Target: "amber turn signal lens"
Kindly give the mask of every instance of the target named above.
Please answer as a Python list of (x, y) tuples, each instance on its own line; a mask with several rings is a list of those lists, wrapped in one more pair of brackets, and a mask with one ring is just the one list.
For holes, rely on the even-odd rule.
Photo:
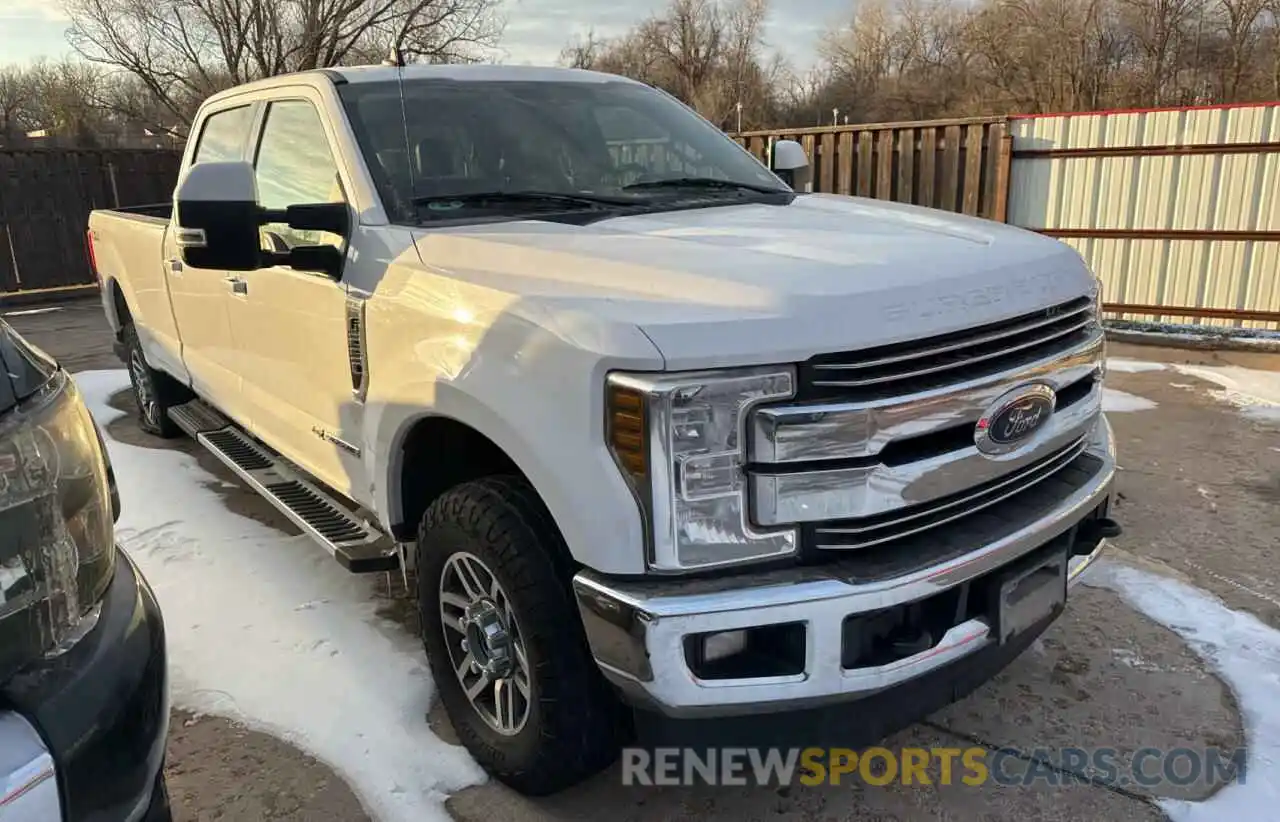
[(645, 416), (645, 401), (643, 395), (636, 389), (613, 385), (608, 388), (607, 415), (607, 436), (608, 444), (621, 465), (634, 479), (642, 479), (647, 476), (647, 453)]

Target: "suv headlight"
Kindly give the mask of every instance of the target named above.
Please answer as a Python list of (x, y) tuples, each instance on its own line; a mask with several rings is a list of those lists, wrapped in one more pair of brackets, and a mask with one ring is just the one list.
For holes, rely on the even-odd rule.
[(760, 529), (750, 522), (746, 479), (745, 418), (750, 408), (762, 402), (792, 398), (795, 391), (795, 370), (787, 366), (669, 374), (610, 374), (607, 385), (606, 436), (611, 453), (635, 491), (645, 516), (649, 548), (648, 564), (653, 571), (685, 571), (775, 558), (794, 553), (799, 539), (797, 529)]
[(114, 573), (115, 561), (112, 508), (106, 459), (96, 427), (71, 379), (59, 370), (38, 394), (28, 399), (0, 420), (0, 667), (2, 672), (53, 651), (76, 636), (81, 622), (106, 591)]

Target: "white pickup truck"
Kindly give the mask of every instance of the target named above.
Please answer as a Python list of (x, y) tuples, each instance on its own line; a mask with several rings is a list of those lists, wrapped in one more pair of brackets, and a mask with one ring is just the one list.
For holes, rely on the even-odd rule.
[(377, 66), (305, 72), (248, 84), (213, 96), (199, 109), (172, 205), (92, 213), (89, 251), (148, 432), (192, 435), (354, 572), (413, 571), (426, 651), (441, 698), (464, 745), (497, 777), (528, 794), (558, 791), (610, 763), (627, 735), (820, 723), (867, 742), (940, 707), (993, 675), (1061, 613), (1070, 585), (1119, 528), (1108, 514), (1116, 458), (1101, 406), (1104, 353), (1096, 280), (1070, 247), (1005, 225), (922, 208), (799, 191), (807, 160), (796, 142), (777, 142), (768, 167), (668, 94), (623, 78), (584, 71), (483, 66)]

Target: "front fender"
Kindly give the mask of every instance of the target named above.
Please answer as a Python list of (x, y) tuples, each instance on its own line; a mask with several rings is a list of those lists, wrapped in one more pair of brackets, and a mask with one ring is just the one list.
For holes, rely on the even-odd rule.
[(419, 271), (397, 293), (385, 279), (369, 306), (367, 331), (370, 383), (366, 399), (365, 429), (374, 504), (385, 528), (395, 521), (401, 508), (398, 455), (413, 424), (428, 416), (442, 416), (466, 424), (501, 448), (531, 482), (550, 511), (576, 561), (604, 574), (636, 574), (645, 571), (645, 544), (640, 512), (634, 497), (604, 444), (604, 383), (609, 370), (660, 368), (660, 353), (635, 327), (603, 326), (586, 317), (525, 310), (510, 301), (490, 300), (452, 283), (449, 303), (440, 300), (444, 289), (433, 291), (439, 310), (424, 312), (425, 300), (412, 296), (441, 278)]

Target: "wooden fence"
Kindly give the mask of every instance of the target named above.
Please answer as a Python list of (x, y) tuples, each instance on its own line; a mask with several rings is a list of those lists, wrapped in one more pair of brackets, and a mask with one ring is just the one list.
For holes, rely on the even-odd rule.
[[(798, 139), (813, 162), (813, 191), (873, 197), (1005, 221), (1058, 238), (1077, 247), (1103, 281), (1108, 306), (1116, 315), (1280, 329), (1280, 103), (1155, 111), (1082, 113), (1039, 117), (996, 117), (753, 131), (733, 137), (763, 161), (776, 139)], [(178, 152), (149, 150), (0, 150), (0, 293), (91, 283), (82, 240), (88, 211), (97, 207), (127, 206), (168, 200), (180, 165)], [(673, 173), (701, 173), (661, 140), (610, 146), (618, 162), (637, 162)]]
[(93, 283), (86, 256), (85, 236), (88, 214), (93, 209), (161, 202), (170, 199), (180, 163), (180, 153), (164, 150), (95, 149), (0, 149), (0, 294), (62, 288)]
[(800, 141), (812, 161), (813, 191), (870, 197), (931, 207), (1002, 221), (1006, 220), (1012, 142), (1003, 116), (961, 119), (742, 132), (734, 138), (756, 156), (764, 161), (774, 140), (789, 139)]

